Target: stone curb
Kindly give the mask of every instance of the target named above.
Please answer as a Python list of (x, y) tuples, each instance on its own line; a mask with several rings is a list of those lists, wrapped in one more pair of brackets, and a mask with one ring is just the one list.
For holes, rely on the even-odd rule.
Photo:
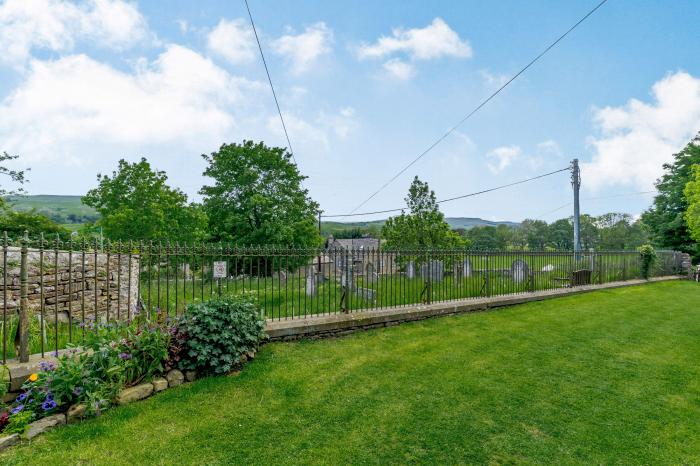
[(684, 279), (680, 276), (655, 277), (649, 280), (632, 280), (621, 282), (613, 282), (600, 285), (589, 285), (572, 288), (566, 288), (484, 298), (475, 298), (424, 305), (417, 305), (347, 313), (339, 313), (331, 315), (317, 315), (294, 319), (278, 321), (268, 321), (265, 329), (271, 341), (292, 340), (303, 338), (319, 338), (342, 335), (360, 330), (395, 325), (404, 322), (460, 313), (482, 311), (490, 309), (595, 291), (633, 286), (650, 283)]

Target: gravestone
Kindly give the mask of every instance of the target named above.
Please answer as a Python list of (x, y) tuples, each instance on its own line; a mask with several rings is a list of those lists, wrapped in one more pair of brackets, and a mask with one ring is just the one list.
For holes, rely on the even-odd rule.
[(441, 282), (444, 276), (444, 263), (440, 260), (431, 260), (421, 265), (421, 276), (424, 280), (428, 280), (428, 279), (432, 282)]
[(340, 283), (342, 287), (345, 287), (350, 289), (354, 289), (354, 276), (353, 267), (351, 266), (346, 268), (341, 269)]
[(189, 263), (185, 263), (180, 266), (180, 269), (183, 274), (184, 279), (188, 280), (192, 278), (190, 265)]
[(471, 277), (472, 273), (472, 266), (471, 262), (469, 258), (465, 258), (463, 261), (462, 266), (462, 277), (467, 278)]
[(527, 263), (521, 259), (517, 259), (512, 263), (510, 271), (511, 279), (516, 283), (520, 283), (528, 279), (529, 275), (529, 267)]
[(374, 289), (368, 288), (358, 287), (355, 291), (356, 296), (357, 296), (367, 301), (374, 302), (376, 301), (376, 292)]
[(416, 273), (415, 268), (415, 264), (412, 260), (407, 263), (406, 270), (406, 275), (408, 279), (412, 279), (415, 278)]
[(287, 280), (287, 276), (285, 271), (280, 270), (273, 275), (273, 282), (277, 282), (280, 287), (286, 285)]
[(365, 281), (368, 283), (374, 283), (378, 280), (378, 275), (375, 271), (375, 267), (372, 263), (368, 263), (365, 269)]
[(462, 278), (462, 269), (460, 265), (456, 260), (453, 264), (453, 269), (452, 273), (453, 279), (456, 282), (461, 280)]
[(308, 266), (306, 269), (306, 275), (305, 279), (306, 283), (306, 296), (314, 296), (316, 292), (316, 271), (314, 266)]

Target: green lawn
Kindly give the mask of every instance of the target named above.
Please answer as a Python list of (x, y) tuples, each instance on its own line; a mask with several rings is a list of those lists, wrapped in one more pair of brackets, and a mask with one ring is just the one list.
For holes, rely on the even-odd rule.
[(208, 378), (165, 392), (143, 402), (110, 411), (101, 418), (59, 429), (0, 455), (0, 464), (405, 464), (487, 463), (602, 464), (700, 464), (700, 286), (691, 282), (668, 282), (592, 293), (480, 313), (434, 319), (327, 340), (268, 344), (239, 376)]

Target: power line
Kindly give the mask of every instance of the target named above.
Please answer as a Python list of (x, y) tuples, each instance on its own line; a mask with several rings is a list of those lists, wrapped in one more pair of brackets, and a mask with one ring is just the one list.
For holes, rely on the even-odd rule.
[(407, 170), (439, 144), (467, 120), (478, 111), (529, 68), (583, 22), (603, 5), (608, 1), (603, 0), (597, 5), (540, 53), (525, 66), (494, 92), (483, 101), (420, 154), (366, 199), (351, 211), (351, 215), (378, 194)]
[[(490, 192), (525, 183), (558, 173), (570, 170), (570, 167), (566, 167), (561, 169), (533, 177), (525, 179), (488, 189), (437, 201), (438, 204), (444, 203), (460, 199), (471, 197)], [(405, 206), (401, 208), (389, 209), (380, 211), (357, 213), (344, 214), (328, 215), (322, 215), (321, 217), (326, 218), (349, 217), (377, 214), (396, 212), (405, 210)]]
[(265, 69), (269, 83), (278, 112), (282, 126), (292, 158), (295, 164), (297, 164), (292, 146), (285, 123), (280, 107), (272, 81), (271, 77), (264, 55), (252, 15), (251, 11), (248, 4), (248, 0), (244, 0), (247, 9), (251, 24)]
[[(613, 195), (597, 197), (583, 198), (580, 200), (601, 200), (614, 198), (627, 197), (657, 193), (656, 189), (651, 191), (646, 191), (627, 193), (622, 193)], [(541, 219), (545, 216), (558, 211), (573, 204), (571, 201), (554, 209), (538, 215), (532, 218)]]

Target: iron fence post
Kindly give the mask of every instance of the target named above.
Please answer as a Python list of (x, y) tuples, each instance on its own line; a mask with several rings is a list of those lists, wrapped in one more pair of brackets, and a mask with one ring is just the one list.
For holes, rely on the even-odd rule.
[(20, 314), (18, 330), (19, 342), (19, 358), (20, 362), (24, 363), (29, 361), (29, 328), (28, 289), (28, 244), (29, 240), (27, 231), (25, 231), (21, 241), (20, 278)]

